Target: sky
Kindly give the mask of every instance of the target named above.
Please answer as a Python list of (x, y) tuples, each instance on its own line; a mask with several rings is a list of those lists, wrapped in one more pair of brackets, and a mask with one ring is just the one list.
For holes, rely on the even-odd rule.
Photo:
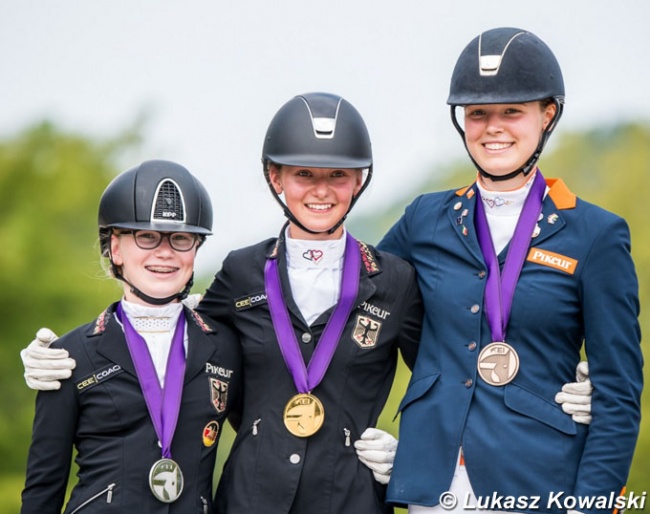
[(451, 124), (446, 103), (451, 72), (464, 45), (484, 30), (506, 25), (531, 30), (550, 46), (562, 66), (566, 90), (566, 109), (557, 132), (584, 130), (623, 120), (650, 120), (650, 3), (645, 0), (547, 0), (539, 3), (516, 0), (329, 0), (325, 2), (289, 0), (48, 0), (42, 1), (0, 0), (0, 138), (7, 137), (47, 118), (68, 131), (109, 139), (146, 118), (143, 133), (145, 141), (134, 162), (124, 162), (125, 169), (144, 159), (163, 158), (183, 164), (204, 182), (212, 197), (215, 216), (214, 234), (199, 253), (196, 269), (203, 273), (215, 273), (228, 251), (278, 234), (284, 220), (263, 179), (260, 159), (265, 130), (276, 111), (296, 94), (319, 90), (339, 94), (356, 106), (366, 121), (373, 142), (374, 179), (353, 213), (371, 214), (396, 197), (409, 192), (442, 166), (465, 155), (462, 144)]

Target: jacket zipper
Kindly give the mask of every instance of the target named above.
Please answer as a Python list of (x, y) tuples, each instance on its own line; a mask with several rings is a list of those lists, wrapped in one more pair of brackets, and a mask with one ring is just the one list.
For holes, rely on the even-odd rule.
[(110, 504), (112, 501), (113, 490), (116, 484), (114, 483), (108, 485), (105, 489), (88, 499), (76, 507), (70, 514), (74, 514), (79, 511), (90, 503), (92, 502), (106, 493), (107, 494), (106, 503)]
[(200, 498), (203, 505), (203, 512), (204, 514), (208, 514), (208, 503), (206, 499), (202, 496)]
[(258, 432), (258, 426), (261, 421), (261, 418), (258, 418), (258, 419), (254, 421), (251, 429), (252, 433), (253, 436), (257, 436)]
[(345, 446), (348, 447), (350, 446), (351, 442), (350, 440), (351, 432), (348, 428), (344, 428), (343, 430), (345, 437)]

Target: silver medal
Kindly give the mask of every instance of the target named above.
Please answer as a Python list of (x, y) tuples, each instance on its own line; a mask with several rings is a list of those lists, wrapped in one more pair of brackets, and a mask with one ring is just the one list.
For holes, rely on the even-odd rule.
[(149, 474), (149, 482), (150, 488), (154, 496), (160, 501), (164, 503), (171, 503), (177, 500), (180, 496), (182, 492), (184, 483), (183, 475), (178, 464), (173, 460), (163, 458), (154, 463)]

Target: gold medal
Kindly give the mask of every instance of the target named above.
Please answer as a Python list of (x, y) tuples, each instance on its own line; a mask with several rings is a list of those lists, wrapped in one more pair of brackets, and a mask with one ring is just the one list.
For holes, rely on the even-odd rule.
[(177, 500), (182, 493), (184, 482), (182, 473), (177, 463), (170, 459), (163, 458), (155, 462), (151, 468), (149, 475), (149, 482), (150, 488), (154, 496), (160, 501), (164, 503), (171, 503)]
[(515, 377), (519, 368), (519, 358), (514, 348), (504, 342), (492, 342), (482, 349), (479, 355), (477, 368), (479, 374), (484, 381), (493, 386), (502, 386), (512, 381)]
[(316, 433), (321, 427), (324, 421), (324, 409), (322, 404), (318, 398), (312, 394), (302, 393), (296, 395), (291, 398), (285, 407), (283, 416), (285, 425), (289, 432), (298, 437), (308, 437)]

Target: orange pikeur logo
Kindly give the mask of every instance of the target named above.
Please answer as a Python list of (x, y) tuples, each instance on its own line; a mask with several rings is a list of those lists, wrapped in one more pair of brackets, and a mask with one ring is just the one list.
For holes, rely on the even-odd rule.
[(574, 274), (578, 261), (574, 259), (552, 252), (536, 248), (532, 248), (529, 252), (527, 259), (528, 261), (533, 262), (559, 270), (569, 274)]

